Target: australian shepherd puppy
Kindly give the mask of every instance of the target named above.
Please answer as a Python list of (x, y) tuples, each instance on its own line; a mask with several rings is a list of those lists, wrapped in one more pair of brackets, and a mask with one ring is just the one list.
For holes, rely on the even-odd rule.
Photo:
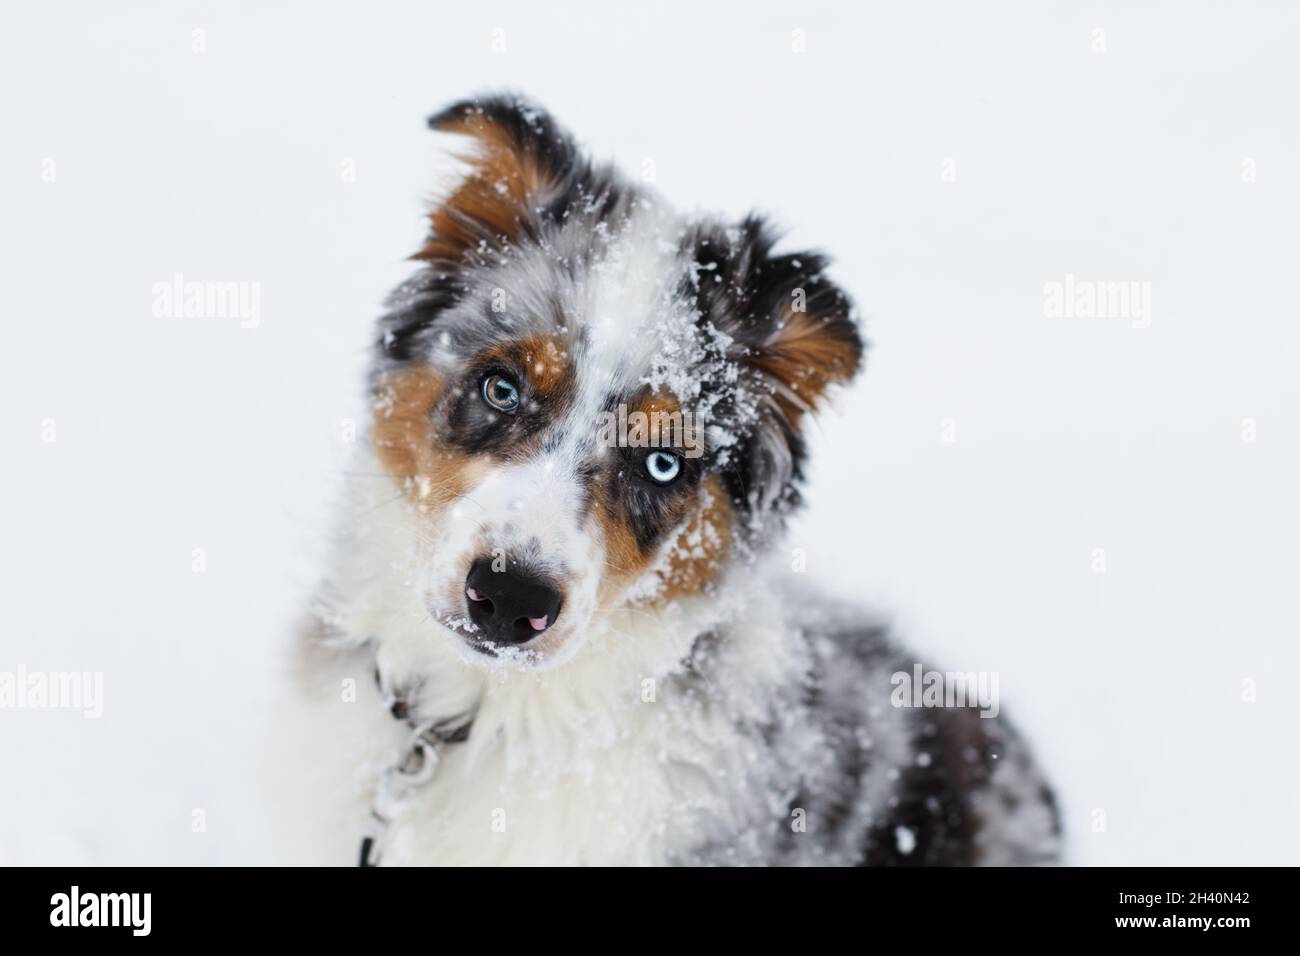
[(798, 504), (808, 422), (832, 391), (859, 372), (864, 349), (854, 309), (816, 252), (776, 252), (773, 231), (757, 216), (734, 222), (678, 214), (651, 190), (589, 160), (544, 111), (510, 96), (456, 103), (430, 119), (431, 127), (463, 137), (463, 173), (431, 210), (418, 273), (395, 292), (378, 328), (370, 386), (374, 407), (340, 524), (336, 557), (296, 650), (297, 715), (278, 763), (301, 783), (282, 831), (290, 858), (369, 864), (946, 864), (1053, 861), (1060, 830), (1051, 794), (1008, 725), (972, 709), (899, 707), (893, 677), (916, 664), (860, 611), (805, 591), (782, 544), (783, 523)]

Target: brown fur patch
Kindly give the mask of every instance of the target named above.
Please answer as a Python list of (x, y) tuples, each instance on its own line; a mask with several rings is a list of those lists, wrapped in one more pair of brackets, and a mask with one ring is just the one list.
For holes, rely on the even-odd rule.
[(655, 603), (665, 603), (687, 594), (698, 593), (717, 576), (730, 550), (734, 517), (733, 512), (718, 476), (709, 476), (697, 491), (695, 509), (685, 529), (673, 543), (667, 570), (663, 576), (665, 588), (654, 597)]
[(495, 363), (517, 368), (526, 376), (530, 389), (540, 400), (550, 403), (557, 402), (567, 394), (573, 382), (573, 371), (565, 339), (560, 336), (544, 336), (538, 335), (500, 343), (480, 353), (476, 358), (477, 363), (485, 365)]
[(703, 442), (703, 436), (694, 433), (694, 423), (683, 416), (681, 406), (675, 395), (664, 389), (652, 392), (646, 389), (626, 403), (630, 430), (636, 413), (644, 413), (650, 433), (642, 437), (653, 447), (671, 447), (679, 450), (696, 447), (694, 443)]
[(444, 392), (444, 380), (427, 365), (403, 369), (387, 377), (378, 389), (373, 418), (373, 444), (381, 464), (397, 481), (410, 501), (424, 512), (439, 510), (467, 491), (481, 465), (465, 453), (446, 448), (436, 442), (432, 418), (433, 409)]
[[(670, 541), (667, 565), (659, 574), (661, 586), (657, 592), (637, 601), (644, 606), (665, 603), (684, 595), (699, 592), (716, 577), (730, 551), (734, 514), (718, 476), (708, 476), (692, 496), (681, 504), (679, 520), (688, 514), (687, 525)], [(630, 526), (616, 515), (611, 517), (606, 507), (599, 512), (606, 543), (606, 584), (602, 587), (601, 602), (609, 601), (649, 569), (658, 550), (643, 553)]]
[(475, 153), (457, 157), (471, 165), (470, 173), (444, 202), (429, 213), (432, 232), (422, 249), (413, 258), (421, 260), (458, 259), (484, 239), (516, 239), (523, 223), (530, 216), (533, 199), (554, 185), (534, 156), (520, 146), (508, 132), (483, 114), (470, 111), (447, 119), (436, 128), (443, 131), (471, 136), (479, 146)]
[(830, 385), (849, 381), (858, 370), (862, 354), (862, 346), (852, 325), (840, 320), (816, 316), (811, 313), (787, 310), (776, 334), (749, 361), (781, 387), (774, 396), (788, 420), (796, 422), (803, 411), (814, 410)]
[(603, 581), (600, 590), (601, 604), (607, 604), (629, 583), (641, 575), (648, 567), (650, 555), (643, 554), (629, 523), (616, 512), (611, 515), (611, 509), (606, 501), (598, 500), (595, 515), (604, 533), (605, 551), (605, 563)]
[(647, 389), (629, 402), (629, 411), (639, 411), (647, 414), (660, 413), (670, 414), (682, 411), (677, 399), (672, 393), (662, 389), (652, 392)]

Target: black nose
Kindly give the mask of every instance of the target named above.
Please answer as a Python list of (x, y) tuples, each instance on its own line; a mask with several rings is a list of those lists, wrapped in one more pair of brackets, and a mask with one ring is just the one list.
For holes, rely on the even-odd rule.
[(466, 580), (466, 594), (469, 617), (487, 640), (500, 644), (522, 644), (554, 625), (560, 611), (562, 594), (539, 577), (510, 569), (494, 570), (492, 558), (480, 558), (473, 563)]

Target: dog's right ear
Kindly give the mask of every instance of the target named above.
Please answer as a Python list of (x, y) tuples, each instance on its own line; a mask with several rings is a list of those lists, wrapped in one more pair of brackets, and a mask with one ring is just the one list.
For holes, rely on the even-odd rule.
[(865, 346), (852, 300), (827, 276), (829, 260), (814, 251), (776, 253), (777, 234), (761, 216), (749, 215), (734, 228), (702, 222), (687, 239), (687, 248), (696, 273), (712, 278), (692, 284), (695, 307), (727, 336), (728, 356), (737, 368), (737, 381), (748, 395), (731, 403), (737, 417), (724, 428), (735, 440), (723, 476), (734, 503), (755, 513), (770, 510), (786, 513), (798, 503), (806, 451), (804, 432), (809, 418), (824, 403), (831, 389), (849, 383), (861, 368)]
[(495, 96), (459, 102), (429, 118), (429, 126), (435, 130), (468, 136), (475, 142), (473, 151), (458, 157), (468, 163), (471, 171), (452, 193), (429, 213), (431, 232), (415, 260), (458, 262), (487, 243), (489, 247), (501, 247), (533, 235), (548, 209), (567, 194), (583, 173), (574, 141), (543, 111), (515, 96)]

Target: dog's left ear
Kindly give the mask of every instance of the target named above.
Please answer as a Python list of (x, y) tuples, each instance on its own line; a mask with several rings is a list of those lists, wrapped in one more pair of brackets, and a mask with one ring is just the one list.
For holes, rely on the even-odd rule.
[(733, 340), (728, 352), (739, 366), (750, 397), (737, 412), (748, 419), (739, 430), (744, 436), (733, 471), (733, 498), (753, 510), (793, 506), (797, 501), (805, 450), (802, 432), (810, 415), (821, 407), (833, 386), (849, 383), (860, 370), (865, 347), (851, 299), (825, 275), (827, 258), (812, 252), (773, 254), (777, 235), (758, 217), (748, 217), (734, 230), (697, 237), (694, 254), (699, 268), (699, 300), (702, 311)]
[[(801, 257), (786, 257), (800, 262), (790, 270), (801, 273), (786, 295), (772, 304), (767, 327), (749, 346), (743, 362), (761, 375), (772, 390), (772, 397), (792, 426), (800, 424), (803, 416), (814, 411), (821, 405), (831, 386), (846, 384), (860, 371), (864, 347), (848, 296), (819, 273), (825, 262), (814, 253)], [(811, 274), (804, 273), (802, 266), (809, 266), (817, 272)], [(776, 272), (781, 267), (768, 265)]]
[(472, 149), (459, 157), (468, 164), (469, 172), (459, 185), (429, 212), (431, 232), (415, 259), (457, 262), (481, 249), (485, 243), (493, 247), (532, 235), (549, 207), (571, 190), (586, 168), (571, 137), (544, 111), (516, 96), (500, 95), (458, 102), (429, 118), (430, 128), (471, 138)]

